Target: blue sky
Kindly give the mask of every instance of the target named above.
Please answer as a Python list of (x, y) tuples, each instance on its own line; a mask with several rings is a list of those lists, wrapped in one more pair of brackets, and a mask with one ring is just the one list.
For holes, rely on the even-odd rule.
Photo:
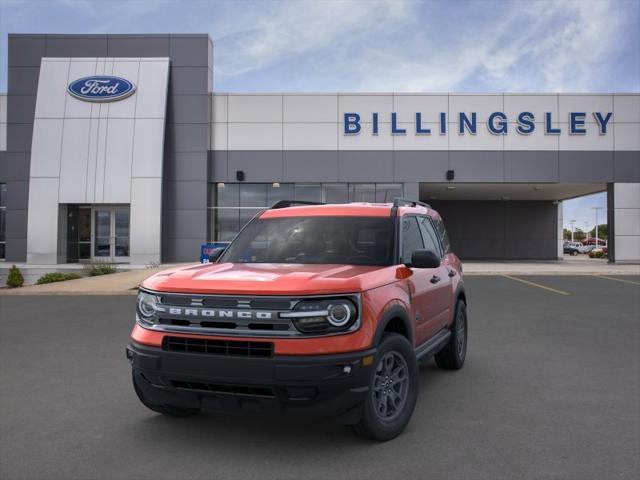
[[(205, 32), (214, 40), (214, 89), (218, 91), (250, 92), (267, 91), (349, 91), (524, 92), (538, 91), (567, 92), (640, 92), (640, 0), (493, 1), (489, 0), (445, 1), (361, 0), (294, 1), (111, 0), (0, 0), (0, 91), (6, 91), (7, 33), (183, 33)], [(575, 218), (581, 226), (593, 216), (593, 211), (581, 208), (603, 202), (602, 194), (595, 199), (581, 199), (565, 203), (577, 206), (579, 211), (565, 211), (565, 218)]]

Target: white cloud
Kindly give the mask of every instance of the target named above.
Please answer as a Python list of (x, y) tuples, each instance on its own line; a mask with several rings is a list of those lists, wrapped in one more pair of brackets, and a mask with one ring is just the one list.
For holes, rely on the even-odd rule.
[[(298, 68), (310, 75), (316, 72), (309, 68), (309, 57), (322, 58), (332, 79), (318, 78), (315, 82), (321, 91), (334, 84), (338, 89), (377, 91), (461, 91), (465, 90), (542, 91), (592, 91), (611, 54), (623, 48), (620, 41), (625, 23), (625, 11), (608, 1), (572, 1), (558, 2), (505, 2), (499, 10), (474, 20), (472, 7), (459, 9), (468, 17), (443, 23), (437, 11), (432, 15), (431, 3), (382, 1), (363, 4), (343, 1), (328, 2), (269, 4), (268, 13), (244, 12), (235, 18), (232, 26), (224, 26), (225, 33), (217, 38), (216, 80), (228, 84), (236, 77), (279, 67), (291, 69), (292, 76)], [(456, 3), (450, 3), (447, 8), (455, 8)]]

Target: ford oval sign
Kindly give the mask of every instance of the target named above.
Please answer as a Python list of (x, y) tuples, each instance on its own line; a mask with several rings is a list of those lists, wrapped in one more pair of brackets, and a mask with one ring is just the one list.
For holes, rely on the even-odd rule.
[(136, 87), (132, 82), (120, 77), (104, 75), (98, 75), (80, 78), (74, 81), (68, 85), (68, 92), (73, 96), (81, 100), (93, 102), (107, 102), (120, 100), (129, 96), (134, 93)]

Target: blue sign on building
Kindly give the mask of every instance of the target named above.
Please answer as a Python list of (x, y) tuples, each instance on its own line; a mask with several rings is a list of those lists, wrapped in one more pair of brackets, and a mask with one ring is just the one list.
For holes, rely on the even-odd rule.
[(69, 84), (67, 90), (74, 97), (84, 101), (97, 102), (107, 102), (119, 100), (127, 97), (134, 93), (136, 87), (132, 82), (120, 77), (104, 75), (98, 75), (94, 76), (84, 77), (74, 81)]

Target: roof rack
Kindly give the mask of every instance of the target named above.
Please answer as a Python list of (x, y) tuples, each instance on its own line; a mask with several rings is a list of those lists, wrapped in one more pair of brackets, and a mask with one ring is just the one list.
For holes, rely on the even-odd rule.
[(394, 199), (393, 205), (394, 207), (407, 206), (413, 207), (422, 206), (429, 209), (432, 207), (428, 204), (420, 201), (404, 198), (399, 197)]
[(271, 209), (277, 209), (291, 207), (297, 205), (324, 205), (324, 202), (307, 201), (297, 200), (280, 200), (271, 206)]

